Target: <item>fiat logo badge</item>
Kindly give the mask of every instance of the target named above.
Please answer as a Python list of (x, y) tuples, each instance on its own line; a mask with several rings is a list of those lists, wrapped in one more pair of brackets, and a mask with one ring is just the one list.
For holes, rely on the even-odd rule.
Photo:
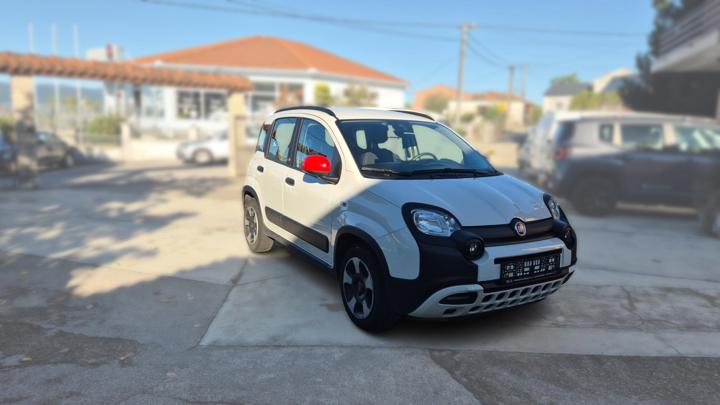
[(517, 235), (521, 237), (522, 237), (526, 236), (527, 232), (526, 224), (523, 221), (519, 220), (517, 221), (516, 221), (514, 225), (514, 229)]

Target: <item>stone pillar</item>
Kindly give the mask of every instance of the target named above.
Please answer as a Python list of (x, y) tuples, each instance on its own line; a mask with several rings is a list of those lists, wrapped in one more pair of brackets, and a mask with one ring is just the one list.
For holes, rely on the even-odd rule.
[(230, 146), (228, 165), (230, 176), (234, 178), (241, 178), (244, 176), (251, 152), (252, 148), (247, 145), (246, 138), (246, 123), (247, 119), (245, 101), (245, 94), (241, 92), (230, 92), (227, 99), (229, 140), (229, 148)]
[(11, 76), (11, 94), (12, 114), (15, 125), (15, 130), (13, 135), (11, 135), (11, 142), (16, 145), (17, 151), (15, 162), (15, 173), (17, 180), (19, 186), (28, 186), (33, 188), (37, 187), (36, 179), (38, 171), (38, 165), (36, 152), (37, 146), (37, 142), (35, 135), (34, 109), (35, 91), (34, 80), (32, 76)]

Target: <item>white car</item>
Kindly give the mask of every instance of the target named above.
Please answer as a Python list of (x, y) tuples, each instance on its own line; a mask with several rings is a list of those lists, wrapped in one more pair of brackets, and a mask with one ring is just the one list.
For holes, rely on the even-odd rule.
[(426, 114), (403, 110), (303, 106), (280, 109), (266, 120), (259, 135), (257, 148), (249, 163), (244, 191), (244, 234), (249, 247), (254, 252), (268, 252), (276, 242), (293, 247), (312, 258), (337, 275), (341, 297), (349, 318), (360, 328), (371, 331), (387, 330), (405, 315), (421, 318), (456, 318), (540, 301), (559, 289), (573, 275), (577, 248), (576, 235), (562, 210), (551, 197), (531, 186), (500, 172), (458, 135)]
[(212, 136), (197, 140), (185, 142), (179, 145), (176, 151), (177, 157), (185, 163), (192, 163), (200, 165), (204, 165), (227, 160), (229, 155), (229, 142), (227, 132), (220, 132)]

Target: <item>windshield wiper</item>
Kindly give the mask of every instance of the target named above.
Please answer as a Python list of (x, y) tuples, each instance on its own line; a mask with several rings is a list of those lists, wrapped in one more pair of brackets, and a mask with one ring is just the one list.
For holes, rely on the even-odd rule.
[(412, 174), (409, 172), (399, 171), (392, 169), (385, 168), (367, 167), (361, 167), (361, 171), (386, 175), (387, 176), (408, 176)]
[(442, 168), (440, 169), (431, 169), (415, 170), (409, 173), (412, 175), (435, 174), (469, 174), (475, 177), (483, 177), (492, 176), (500, 174), (500, 172), (496, 170), (495, 171), (487, 170), (482, 170), (466, 168)]

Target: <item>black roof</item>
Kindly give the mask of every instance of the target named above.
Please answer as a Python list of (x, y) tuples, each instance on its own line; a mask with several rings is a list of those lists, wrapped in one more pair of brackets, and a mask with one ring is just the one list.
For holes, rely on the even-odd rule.
[(590, 84), (586, 83), (559, 83), (553, 85), (545, 92), (544, 96), (570, 96), (575, 95), (581, 92), (590, 88)]

